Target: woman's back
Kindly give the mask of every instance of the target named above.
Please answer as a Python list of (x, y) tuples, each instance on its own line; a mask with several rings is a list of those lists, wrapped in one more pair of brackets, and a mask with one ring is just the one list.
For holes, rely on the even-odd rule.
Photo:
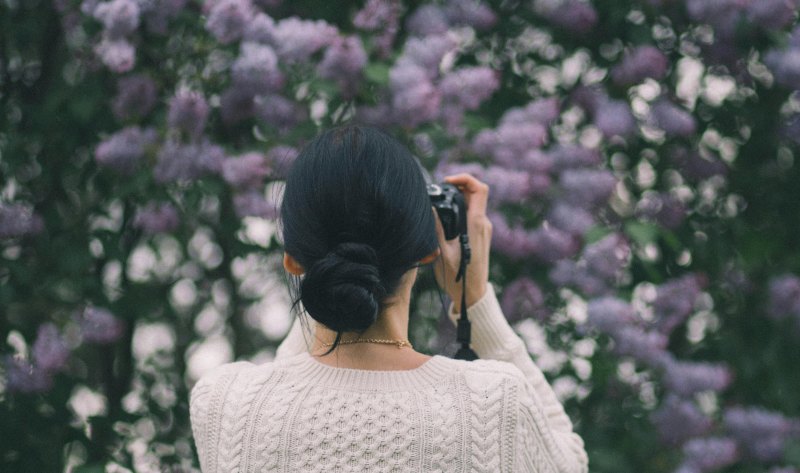
[[(587, 460), (580, 437), (572, 432), (572, 425), (540, 371), (531, 360), (522, 341), (507, 324), (491, 285), (482, 299), (467, 310), (475, 329), (473, 347), (483, 359), (470, 362), (436, 355), (414, 370), (376, 371), (339, 368), (320, 363), (309, 354), (297, 322), (279, 349), (275, 362), (257, 365), (243, 361), (224, 365), (201, 378), (191, 392), (191, 411), (194, 434), (204, 472), (297, 471), (423, 472), (578, 472), (587, 470)], [(451, 309), (450, 319), (458, 317)]]

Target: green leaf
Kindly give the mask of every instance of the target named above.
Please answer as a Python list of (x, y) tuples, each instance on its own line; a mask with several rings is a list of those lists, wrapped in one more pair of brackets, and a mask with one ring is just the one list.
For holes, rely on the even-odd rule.
[(377, 84), (384, 85), (388, 84), (389, 76), (389, 66), (385, 64), (379, 63), (372, 63), (367, 65), (365, 69), (365, 75), (368, 81), (372, 82)]
[(626, 235), (627, 235), (638, 243), (642, 245), (650, 243), (656, 240), (659, 234), (659, 230), (658, 227), (652, 224), (636, 221), (629, 221), (624, 226)]

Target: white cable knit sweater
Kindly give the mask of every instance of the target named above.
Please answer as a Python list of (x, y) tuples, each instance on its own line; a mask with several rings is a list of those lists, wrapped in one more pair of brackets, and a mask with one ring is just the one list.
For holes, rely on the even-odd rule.
[[(531, 359), (524, 344), (505, 319), (490, 283), (484, 296), (467, 310), (472, 326), (472, 347), (482, 359), (471, 362), (436, 355), (416, 369), (401, 371), (378, 371), (331, 367), (317, 361), (309, 354), (301, 326), (297, 320), (277, 351), (275, 361), (259, 365), (248, 362), (234, 362), (220, 366), (201, 377), (190, 393), (191, 424), (203, 473), (265, 472), (558, 472), (569, 473), (588, 472), (588, 461), (581, 438), (572, 431), (572, 424), (543, 375)], [(450, 305), (449, 316), (454, 323), (459, 317)]]

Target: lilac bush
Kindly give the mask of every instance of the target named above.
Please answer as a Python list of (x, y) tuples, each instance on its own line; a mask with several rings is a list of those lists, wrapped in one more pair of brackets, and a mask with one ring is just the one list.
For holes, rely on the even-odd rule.
[[(277, 211), (283, 179), (302, 145), (320, 129), (354, 121), (384, 127), (406, 142), (436, 178), (469, 171), (491, 185), (488, 214), (493, 224), (492, 273), (505, 313), (522, 335), (542, 327), (548, 347), (528, 346), (538, 357), (546, 348), (571, 362), (544, 364), (548, 378), (576, 388), (564, 393), (564, 404), (587, 444), (593, 471), (796, 471), (800, 446), (800, 374), (792, 360), (800, 340), (800, 264), (797, 255), (797, 144), (800, 32), (796, 0), (653, 0), (619, 3), (582, 0), (515, 2), (369, 0), (331, 5), (314, 0), (58, 0), (29, 11), (12, 1), (13, 18), (7, 58), (0, 60), (4, 125), (0, 134), (0, 276), (5, 340), (2, 368), (5, 419), (25, 433), (5, 427), (0, 470), (45, 471), (75, 467), (153, 471), (196, 469), (185, 403), (192, 381), (214, 364), (235, 359), (270, 360), (280, 339), (259, 320), (264, 297), (273, 296), (281, 276)], [(419, 300), (413, 309), (422, 319), (414, 347), (451, 355), (453, 334), (438, 308)], [(92, 413), (80, 406), (87, 392), (104, 400)], [(61, 427), (48, 434), (22, 415)], [(420, 279), (422, 294), (434, 288)]]

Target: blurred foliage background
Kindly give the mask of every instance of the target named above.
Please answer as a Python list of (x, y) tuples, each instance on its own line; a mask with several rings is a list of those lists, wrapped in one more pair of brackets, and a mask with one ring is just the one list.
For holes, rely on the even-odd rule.
[[(508, 317), (555, 388), (587, 446), (592, 472), (797, 472), (800, 468), (800, 250), (800, 189), (795, 157), (800, 139), (800, 39), (796, 0), (596, 0), (353, 2), (254, 0), (4, 0), (0, 7), (0, 327), (3, 358), (0, 386), (0, 471), (198, 471), (188, 420), (188, 389), (207, 369), (237, 359), (268, 362), (291, 324), (276, 213), (282, 179), (298, 149), (320, 129), (354, 120), (383, 127), (408, 144), (436, 177), (467, 170), (490, 184), (494, 234), (491, 276)], [(415, 289), (411, 339), (421, 352), (453, 355), (455, 335), (429, 273), (423, 273)]]

